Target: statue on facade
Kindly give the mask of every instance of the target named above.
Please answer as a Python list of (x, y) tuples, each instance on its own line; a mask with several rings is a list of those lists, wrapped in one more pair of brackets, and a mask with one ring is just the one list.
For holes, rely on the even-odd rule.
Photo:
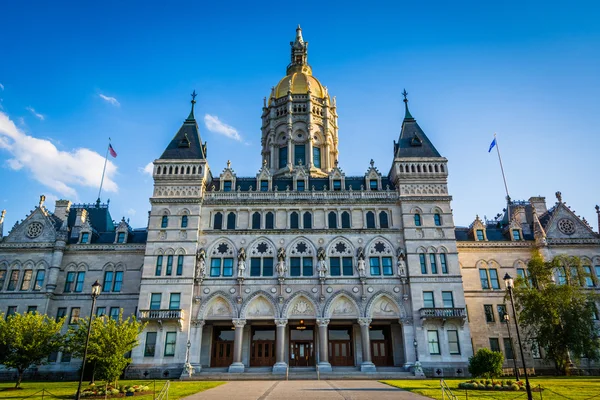
[(405, 254), (404, 249), (400, 247), (398, 250), (397, 260), (398, 274), (399, 276), (404, 277), (406, 276), (406, 265), (405, 258), (406, 258)]
[(246, 266), (245, 262), (246, 260), (246, 255), (245, 248), (241, 247), (238, 253), (238, 277), (244, 277)]
[(326, 252), (324, 248), (320, 247), (318, 250), (317, 254), (318, 264), (317, 269), (320, 278), (324, 278), (325, 277), (327, 273), (326, 256)]
[(195, 278), (198, 279), (202, 279), (205, 277), (206, 273), (206, 255), (205, 250), (202, 248), (197, 251), (196, 260)]
[(363, 247), (359, 247), (357, 251), (357, 255), (358, 263), (357, 265), (358, 273), (360, 277), (364, 277), (366, 274), (366, 265), (364, 251)]
[(278, 263), (277, 266), (277, 271), (280, 277), (284, 276), (287, 270), (285, 263), (286, 255), (285, 249), (282, 247), (280, 247), (277, 254)]

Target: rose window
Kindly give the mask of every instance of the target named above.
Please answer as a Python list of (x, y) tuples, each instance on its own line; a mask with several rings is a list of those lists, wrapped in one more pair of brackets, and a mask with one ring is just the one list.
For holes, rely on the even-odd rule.
[(558, 227), (561, 232), (567, 235), (571, 235), (576, 232), (575, 231), (575, 226), (574, 222), (569, 219), (562, 219), (558, 221)]
[(35, 238), (41, 235), (41, 234), (43, 230), (43, 226), (41, 223), (37, 222), (32, 222), (32, 223), (28, 225), (26, 235), (30, 238)]

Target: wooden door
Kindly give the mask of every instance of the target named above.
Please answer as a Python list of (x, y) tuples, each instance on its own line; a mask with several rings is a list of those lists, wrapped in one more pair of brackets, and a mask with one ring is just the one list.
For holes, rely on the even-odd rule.
[(314, 354), (313, 341), (292, 341), (290, 348), (290, 367), (306, 367), (315, 365), (314, 358)]
[(332, 366), (354, 366), (354, 359), (352, 349), (352, 342), (349, 340), (335, 340), (329, 342), (329, 361)]
[(271, 340), (253, 340), (251, 346), (251, 351), (250, 366), (271, 366), (275, 364), (275, 341)]
[(372, 362), (377, 366), (389, 366), (393, 365), (389, 343), (387, 340), (371, 340), (371, 350)]
[(233, 362), (233, 341), (214, 341), (213, 347), (213, 351), (211, 359), (211, 367), (229, 367)]

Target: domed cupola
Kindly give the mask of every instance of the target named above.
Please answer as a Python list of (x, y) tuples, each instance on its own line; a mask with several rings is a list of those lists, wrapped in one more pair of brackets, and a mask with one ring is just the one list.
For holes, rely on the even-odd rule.
[(308, 62), (308, 43), (303, 40), (301, 27), (297, 27), (295, 41), (291, 42), (291, 61), (286, 70), (286, 76), (280, 80), (278, 84), (272, 88), (269, 99), (265, 98), (262, 117), (262, 157), (273, 175), (289, 176), (294, 166), (301, 165), (307, 166), (311, 176), (325, 177), (333, 167), (338, 155), (337, 117), (335, 99), (331, 100), (327, 89), (312, 74), (312, 69)]

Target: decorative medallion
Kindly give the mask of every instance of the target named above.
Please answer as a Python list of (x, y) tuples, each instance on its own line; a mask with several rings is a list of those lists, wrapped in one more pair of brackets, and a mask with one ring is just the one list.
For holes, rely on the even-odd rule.
[(249, 294), (251, 291), (251, 289), (247, 288), (243, 291), (247, 294)]
[(40, 236), (43, 230), (44, 226), (39, 222), (33, 222), (28, 225), (26, 233), (27, 237), (31, 238), (32, 239), (37, 237)]
[(314, 293), (317, 293), (318, 291), (319, 290), (315, 287), (314, 287), (310, 290)]
[(289, 293), (288, 294), (292, 292), (292, 289), (289, 287), (287, 287), (285, 291), (287, 292), (285, 293)]
[(229, 288), (231, 289), (229, 290), (231, 294), (234, 294), (236, 290), (236, 289), (232, 287), (233, 288)]
[(276, 293), (277, 291), (277, 289), (273, 287), (273, 288), (270, 289), (271, 293)]
[(206, 288), (202, 291), (206, 294), (210, 293), (210, 289), (208, 288)]
[(333, 292), (333, 288), (331, 287), (329, 287), (326, 289), (327, 293), (332, 293)]
[(558, 221), (558, 227), (561, 232), (567, 235), (571, 235), (575, 233), (575, 226), (574, 222), (569, 219), (564, 218)]
[(374, 291), (373, 287), (368, 287), (367, 291), (370, 293), (372, 293)]
[(398, 287), (394, 287), (393, 290), (395, 293), (399, 293), (400, 292), (400, 288)]
[(160, 231), (159, 234), (159, 239), (164, 240), (167, 238), (167, 234), (166, 231)]
[(352, 291), (355, 293), (358, 293), (359, 292), (359, 288), (357, 287), (353, 287)]

